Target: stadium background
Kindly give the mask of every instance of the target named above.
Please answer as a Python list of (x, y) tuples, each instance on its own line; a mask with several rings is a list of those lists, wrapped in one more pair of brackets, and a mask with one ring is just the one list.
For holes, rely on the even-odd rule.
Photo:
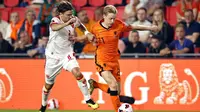
[[(200, 111), (199, 90), (199, 68), (200, 66), (198, 48), (195, 48), (195, 54), (183, 54), (180, 56), (185, 56), (189, 55), (190, 57), (186, 59), (174, 57), (165, 59), (155, 58), (160, 54), (134, 54), (136, 53), (128, 54), (122, 54), (122, 59), (120, 61), (122, 80), (122, 94), (135, 96), (137, 100), (136, 105), (133, 105), (134, 109), (139, 112), (151, 112), (156, 111), (163, 112), (161, 111), (172, 112), (185, 111), (189, 112), (194, 111)], [(5, 54), (0, 53), (0, 108), (0, 112), (35, 112), (40, 107), (41, 97), (41, 90), (44, 79), (43, 70), (44, 72), (44, 59), (37, 59), (41, 57), (30, 57), (25, 53), (3, 53)], [(160, 86), (161, 83), (159, 79), (162, 70), (163, 64), (173, 66), (178, 78), (178, 83), (181, 84), (185, 80), (189, 82), (191, 91), (192, 99), (196, 98), (195, 102), (191, 104), (181, 104), (179, 103), (170, 105), (165, 103), (163, 104), (154, 104), (154, 99), (161, 93)], [(58, 76), (56, 85), (49, 98), (57, 98), (60, 102), (60, 109), (76, 112), (75, 110), (88, 111), (91, 109), (82, 103), (82, 97), (71, 74), (63, 71), (62, 74)], [(94, 11), (97, 7), (106, 5), (107, 4), (112, 4), (116, 6), (118, 10), (118, 18), (122, 19), (125, 6), (130, 0), (122, 0), (72, 0), (72, 3), (77, 11), (82, 9), (86, 10), (90, 19), (94, 19)], [(25, 18), (25, 14), (27, 7), (19, 7), (21, 0), (5, 0), (0, 10), (2, 14), (2, 19), (9, 22), (10, 13), (17, 11), (19, 14), (21, 19)], [(102, 80), (95, 71), (94, 60), (92, 59), (78, 59), (83, 73), (88, 80), (91, 77), (100, 81)], [(106, 110), (111, 112), (112, 106), (108, 95), (96, 90), (92, 97), (100, 103), (99, 112), (107, 112)], [(165, 13), (165, 20), (173, 26), (177, 23), (176, 18), (176, 6), (166, 6), (164, 7)], [(32, 3), (37, 16), (41, 9), (37, 7), (40, 3)], [(185, 71), (189, 70), (193, 73), (194, 77)], [(88, 55), (83, 57), (94, 58)], [(45, 29), (40, 29), (44, 34)], [(28, 1), (29, 5), (33, 1)], [(127, 36), (126, 32), (123, 36)]]

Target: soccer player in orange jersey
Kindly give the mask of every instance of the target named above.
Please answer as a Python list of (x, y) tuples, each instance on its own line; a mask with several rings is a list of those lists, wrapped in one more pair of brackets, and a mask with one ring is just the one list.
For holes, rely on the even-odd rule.
[[(128, 101), (128, 103), (134, 103), (134, 99), (128, 99), (132, 97), (120, 96), (119, 97), (120, 91), (120, 71), (118, 59), (120, 58), (120, 53), (118, 49), (118, 41), (121, 33), (124, 32), (129, 31), (133, 29), (144, 30), (157, 30), (157, 26), (146, 27), (148, 26), (133, 26), (124, 24), (123, 22), (117, 19), (116, 20), (117, 9), (112, 5), (108, 5), (104, 7), (103, 12), (103, 19), (98, 22), (92, 27), (92, 31), (90, 32), (95, 35), (94, 39), (96, 43), (97, 49), (96, 48), (95, 62), (97, 70), (106, 82), (107, 84), (98, 83), (92, 79), (89, 80), (90, 87), (89, 90), (91, 95), (94, 89), (94, 88), (98, 88), (107, 93), (109, 93), (115, 110), (117, 112), (119, 107), (121, 106), (120, 102)], [(77, 39), (77, 41), (81, 41), (78, 38)]]

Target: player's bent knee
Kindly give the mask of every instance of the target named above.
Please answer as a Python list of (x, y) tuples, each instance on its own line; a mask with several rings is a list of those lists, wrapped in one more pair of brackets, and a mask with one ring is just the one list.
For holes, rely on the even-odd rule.
[(52, 88), (54, 84), (47, 84), (46, 82), (45, 87), (45, 89), (48, 91), (50, 91)]
[(77, 79), (78, 78), (79, 79), (83, 77), (82, 73), (81, 73), (79, 68), (77, 67), (76, 67), (72, 69), (72, 73), (75, 77)]

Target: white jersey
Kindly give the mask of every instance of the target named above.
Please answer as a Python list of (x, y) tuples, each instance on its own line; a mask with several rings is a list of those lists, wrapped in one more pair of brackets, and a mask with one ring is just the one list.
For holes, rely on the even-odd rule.
[(51, 25), (54, 24), (59, 24), (64, 22), (58, 17), (53, 17), (51, 21), (49, 30), (50, 32), (49, 39), (46, 49), (46, 55), (53, 58), (53, 57), (56, 58), (62, 58), (68, 54), (69, 53), (74, 52), (73, 50), (73, 46), (74, 42), (70, 41), (69, 42), (69, 37), (74, 36), (75, 28), (76, 27), (80, 26), (80, 23), (78, 18), (76, 16), (76, 22), (73, 24), (65, 27), (57, 31), (53, 31), (51, 28)]

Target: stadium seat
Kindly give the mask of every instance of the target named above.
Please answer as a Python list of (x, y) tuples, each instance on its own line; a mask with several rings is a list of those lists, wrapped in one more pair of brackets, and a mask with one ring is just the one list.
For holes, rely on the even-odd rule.
[(11, 9), (13, 10), (10, 12), (18, 12), (19, 14), (20, 19), (24, 19), (25, 18), (25, 14), (26, 8), (22, 8), (16, 7)]
[(89, 4), (92, 6), (97, 6), (95, 7), (101, 6), (105, 4), (105, 0), (89, 0)]
[(106, 4), (113, 5), (118, 5), (122, 4), (122, 0), (106, 0)]
[(96, 8), (97, 7), (84, 7), (80, 9), (85, 10), (86, 10), (89, 18), (92, 19), (94, 19), (94, 12)]
[(129, 2), (130, 4), (130, 0), (126, 0), (127, 5)]
[(6, 21), (9, 21), (9, 15), (11, 11), (11, 8), (0, 8), (0, 12), (2, 13), (2, 19)]
[(195, 54), (196, 53), (200, 53), (200, 47), (194, 47)]
[(176, 7), (174, 6), (169, 6), (171, 7), (166, 7), (166, 19), (170, 25), (174, 26), (177, 22), (176, 15)]
[(19, 0), (4, 0), (4, 5), (8, 7), (14, 7), (18, 5), (19, 4)]
[(73, 6), (78, 7), (82, 7), (86, 5), (87, 4), (87, 0), (72, 0), (72, 2)]
[(117, 7), (118, 12), (117, 17), (117, 18), (122, 20), (122, 19), (124, 12), (124, 6), (121, 6)]

